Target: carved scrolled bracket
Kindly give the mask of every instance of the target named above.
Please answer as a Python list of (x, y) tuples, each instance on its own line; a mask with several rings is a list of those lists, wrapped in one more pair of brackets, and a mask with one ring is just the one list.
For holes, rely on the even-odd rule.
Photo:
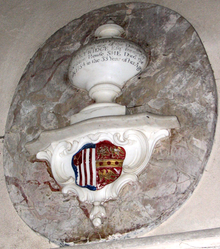
[[(134, 182), (138, 180), (138, 175), (146, 168), (151, 156), (154, 147), (157, 141), (168, 136), (170, 129), (180, 127), (176, 117), (159, 116), (146, 113), (144, 114), (99, 118), (88, 120), (59, 130), (42, 133), (38, 140), (25, 146), (30, 150), (34, 152), (38, 149), (37, 158), (49, 161), (53, 175), (56, 181), (61, 187), (64, 194), (72, 192), (76, 194), (80, 201), (92, 203), (94, 206), (90, 214), (90, 218), (93, 222), (94, 226), (99, 226), (102, 222), (102, 218), (106, 216), (106, 212), (102, 203), (106, 202), (111, 199), (116, 199), (121, 189), (128, 183)], [(48, 145), (45, 149), (40, 150), (41, 144), (47, 141)], [(58, 139), (62, 133), (63, 139)], [(90, 127), (89, 131), (86, 131), (86, 127)], [(77, 129), (81, 131), (76, 133)]]

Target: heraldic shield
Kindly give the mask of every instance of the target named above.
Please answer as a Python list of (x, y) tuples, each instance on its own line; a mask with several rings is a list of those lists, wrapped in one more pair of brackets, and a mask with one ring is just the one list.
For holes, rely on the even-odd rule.
[(113, 182), (121, 175), (123, 162), (125, 158), (126, 153), (123, 147), (117, 146), (106, 140), (98, 143), (97, 144), (89, 143), (83, 146), (77, 153), (73, 155), (72, 160), (72, 167), (75, 173), (75, 180), (77, 185), (83, 187), (87, 188), (94, 191), (101, 189), (108, 184)]

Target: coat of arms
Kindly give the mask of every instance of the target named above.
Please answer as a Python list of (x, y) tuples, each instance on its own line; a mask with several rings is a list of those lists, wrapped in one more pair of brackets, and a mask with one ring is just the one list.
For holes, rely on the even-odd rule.
[(83, 146), (72, 158), (72, 166), (75, 173), (75, 180), (77, 185), (83, 187), (87, 188), (91, 190), (97, 190), (101, 189), (108, 184), (113, 182), (121, 175), (123, 162), (125, 158), (126, 152), (122, 147), (114, 145), (110, 142), (105, 140), (95, 144), (90, 143)]

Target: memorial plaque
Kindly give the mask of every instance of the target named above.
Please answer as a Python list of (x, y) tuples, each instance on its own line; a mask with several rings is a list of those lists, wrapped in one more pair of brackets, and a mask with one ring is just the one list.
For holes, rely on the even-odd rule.
[[(136, 237), (156, 227), (167, 219), (191, 196), (201, 177), (210, 154), (214, 137), (217, 113), (217, 105), (216, 88), (212, 71), (207, 55), (198, 35), (190, 23), (177, 13), (162, 6), (145, 3), (128, 3), (109, 6), (88, 13), (78, 19), (71, 22), (59, 30), (47, 40), (31, 59), (17, 87), (8, 116), (5, 138), (4, 151), (4, 165), (7, 188), (15, 208), (20, 216), (33, 230), (59, 245), (66, 245), (70, 243), (83, 243), (100, 239), (129, 238)], [(127, 106), (129, 114), (148, 112), (164, 115), (174, 115), (178, 118), (182, 128), (172, 132), (170, 139), (159, 142), (154, 150), (148, 166), (139, 177), (139, 181), (135, 184), (127, 185), (121, 191), (117, 200), (113, 202), (109, 201), (106, 207), (107, 217), (101, 228), (94, 228), (88, 217), (92, 206), (88, 203), (78, 202), (75, 195), (63, 196), (47, 165), (43, 162), (38, 161), (25, 149), (25, 144), (37, 138), (43, 131), (65, 127), (70, 124), (70, 117), (91, 104), (93, 100), (89, 97), (86, 91), (77, 89), (71, 84), (68, 78), (68, 70), (72, 56), (77, 56), (77, 63), (73, 65), (73, 73), (77, 74), (87, 63), (96, 64), (100, 61), (112, 61), (123, 60), (125, 64), (135, 68), (138, 72), (143, 57), (133, 54), (133, 42), (139, 44), (149, 56), (148, 67), (142, 72), (126, 83), (122, 90), (122, 94), (116, 99), (117, 103)], [(121, 48), (120, 39), (103, 46), (101, 38), (94, 47), (89, 45), (94, 39), (94, 33), (95, 29), (110, 20), (124, 28), (126, 38), (132, 42), (124, 49)], [(77, 50), (84, 46), (88, 46), (84, 54), (77, 54)], [(90, 57), (90, 49), (97, 51), (96, 56)]]

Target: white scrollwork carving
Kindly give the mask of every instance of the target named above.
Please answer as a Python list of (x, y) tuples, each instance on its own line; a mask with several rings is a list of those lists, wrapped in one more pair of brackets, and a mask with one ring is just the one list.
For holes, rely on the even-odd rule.
[[(106, 214), (102, 203), (107, 202), (108, 200), (117, 198), (122, 187), (128, 183), (134, 182), (138, 181), (138, 175), (146, 168), (151, 156), (154, 147), (157, 141), (169, 135), (169, 129), (179, 127), (179, 123), (175, 117), (160, 117), (153, 115), (140, 114), (135, 116), (135, 115), (114, 118), (110, 117), (104, 119), (85, 121), (79, 125), (76, 124), (56, 132), (46, 132), (36, 142), (29, 145), (30, 150), (34, 150), (44, 142), (49, 143), (47, 148), (37, 153), (37, 159), (46, 160), (50, 162), (52, 173), (56, 181), (61, 186), (63, 194), (74, 193), (78, 196), (80, 201), (92, 203), (94, 206), (89, 217), (93, 222), (94, 226), (99, 226)], [(72, 164), (74, 156), (82, 150), (84, 146), (97, 144), (106, 141), (114, 146), (118, 146), (124, 150), (126, 155), (123, 160), (121, 172), (114, 180), (109, 182), (96, 190), (91, 189), (77, 183), (77, 176)], [(108, 118), (112, 122), (109, 126)], [(87, 133), (87, 127), (90, 127), (89, 131)], [(77, 128), (80, 132), (75, 132)], [(62, 137), (64, 139), (55, 139)], [(72, 136), (68, 134), (73, 134)]]
[[(62, 187), (62, 192), (66, 194), (73, 192), (78, 196), (80, 201), (85, 202), (85, 201), (94, 203), (94, 207), (90, 215), (91, 220), (93, 220), (94, 225), (97, 226), (101, 224), (101, 218), (106, 216), (105, 211), (103, 206), (99, 206), (101, 202), (105, 202), (110, 199), (116, 199), (122, 187), (127, 183), (137, 181), (137, 176), (146, 166), (150, 158), (153, 147), (160, 138), (168, 135), (168, 130), (161, 130), (157, 132), (150, 133), (134, 129), (128, 129), (124, 131), (112, 132), (101, 132), (94, 134), (90, 134), (78, 138), (78, 140), (72, 140), (64, 141), (54, 144), (44, 151), (39, 152), (36, 156), (40, 159), (45, 159), (50, 162), (53, 175), (58, 184)], [(104, 140), (106, 140), (118, 146), (123, 146), (126, 152), (126, 157), (124, 162), (121, 176), (118, 179), (99, 190), (95, 191), (90, 190), (77, 185), (75, 179), (75, 175), (71, 165), (71, 157), (86, 144), (91, 143), (97, 143)]]
[(104, 206), (99, 202), (94, 202), (92, 210), (90, 214), (90, 218), (93, 222), (94, 226), (100, 226), (102, 222), (101, 219), (102, 218), (106, 217), (106, 212)]

